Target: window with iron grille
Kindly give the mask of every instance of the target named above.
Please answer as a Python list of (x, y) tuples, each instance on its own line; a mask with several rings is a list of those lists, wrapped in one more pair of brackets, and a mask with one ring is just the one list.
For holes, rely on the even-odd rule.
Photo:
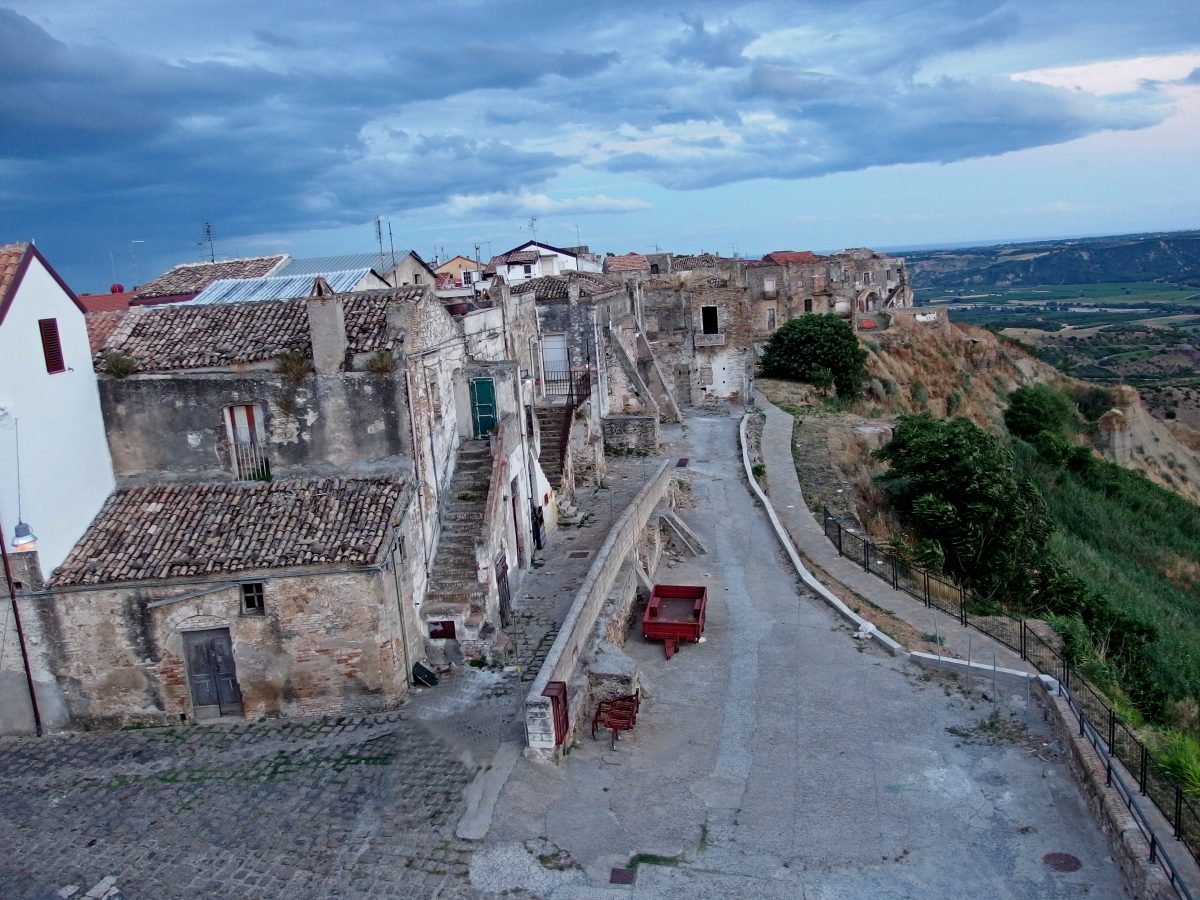
[(66, 371), (65, 362), (56, 318), (38, 320), (38, 325), (47, 372), (52, 374)]
[(260, 582), (244, 583), (240, 586), (241, 590), (242, 614), (249, 616), (261, 616), (265, 614), (265, 584)]

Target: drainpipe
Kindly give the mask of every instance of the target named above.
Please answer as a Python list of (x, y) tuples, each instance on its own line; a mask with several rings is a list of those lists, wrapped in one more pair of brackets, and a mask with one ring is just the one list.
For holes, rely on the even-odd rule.
[[(398, 607), (398, 612), (400, 620), (400, 637), (406, 683), (409, 687), (413, 686), (412, 671), (410, 664), (406, 630), (406, 617), (404, 611), (404, 602), (402, 598), (399, 581), (399, 571), (396, 559), (397, 546), (399, 542), (393, 533), (393, 544), (390, 551), (392, 567), (392, 574)], [(396, 529), (401, 532), (402, 525)]]
[(0, 525), (0, 559), (2, 559), (6, 585), (10, 596), (13, 615), (22, 659), (26, 677), (28, 691), (34, 720), (36, 736), (43, 736), (44, 732), (35, 690), (26, 643), (21, 623), (16, 590), (11, 571), (10, 563), (4, 538), (2, 525)]
[[(422, 545), (426, 575), (428, 581), (430, 563), (429, 542), (425, 532), (425, 506), (423, 501), (421, 454), (418, 446), (414, 415), (413, 412), (409, 370), (406, 364), (404, 375), (405, 396), (413, 451), (415, 471), (417, 478), (416, 492), (420, 514), (420, 524), (419, 531), (422, 537)], [(436, 471), (433, 476), (436, 480)]]

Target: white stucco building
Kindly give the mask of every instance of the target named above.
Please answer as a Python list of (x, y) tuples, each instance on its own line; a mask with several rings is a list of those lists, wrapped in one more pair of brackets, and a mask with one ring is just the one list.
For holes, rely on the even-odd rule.
[(0, 523), (9, 552), (30, 547), (13, 545), (18, 522), (27, 523), (34, 535), (42, 577), (46, 577), (64, 560), (113, 489), (114, 480), (82, 305), (33, 245), (27, 244), (0, 245)]

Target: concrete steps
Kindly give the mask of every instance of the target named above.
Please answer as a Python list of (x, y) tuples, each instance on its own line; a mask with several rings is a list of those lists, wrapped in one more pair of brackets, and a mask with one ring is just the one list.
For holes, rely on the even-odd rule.
[(476, 616), (486, 603), (486, 587), (477, 581), (475, 549), (486, 514), (487, 498), (492, 469), (490, 444), (485, 441), (470, 441), (460, 447), (455, 473), (448, 487), (442, 512), (441, 533), (432, 569), (426, 602), (422, 608), (422, 618), (426, 621), (454, 617), (467, 621)]

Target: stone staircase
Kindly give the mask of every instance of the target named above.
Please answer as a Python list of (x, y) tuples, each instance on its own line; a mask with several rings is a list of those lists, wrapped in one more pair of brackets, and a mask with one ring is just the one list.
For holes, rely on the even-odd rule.
[(487, 440), (471, 440), (460, 446), (456, 471), (449, 484), (443, 506), (441, 535), (432, 569), (426, 602), (421, 615), (426, 621), (454, 616), (461, 618), (469, 629), (482, 623), (486, 601), (486, 587), (477, 580), (475, 548), (483, 528), (492, 464), (490, 446)]
[(535, 412), (539, 423), (541, 444), (539, 462), (551, 486), (557, 488), (561, 486), (563, 475), (563, 459), (560, 451), (565, 409), (562, 405), (549, 407), (536, 407)]

